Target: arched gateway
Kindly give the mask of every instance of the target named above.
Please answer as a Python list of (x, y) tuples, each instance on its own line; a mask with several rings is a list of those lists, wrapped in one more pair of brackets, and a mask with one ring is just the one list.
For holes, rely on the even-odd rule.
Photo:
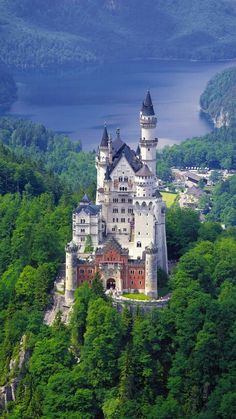
[(114, 278), (109, 278), (106, 283), (106, 288), (109, 289), (115, 289), (116, 287), (116, 282)]

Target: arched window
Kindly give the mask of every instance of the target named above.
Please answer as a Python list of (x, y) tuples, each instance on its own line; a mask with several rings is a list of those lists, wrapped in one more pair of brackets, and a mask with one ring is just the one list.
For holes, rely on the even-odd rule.
[(141, 247), (141, 242), (139, 240), (137, 243), (137, 247), (141, 248), (142, 246)]

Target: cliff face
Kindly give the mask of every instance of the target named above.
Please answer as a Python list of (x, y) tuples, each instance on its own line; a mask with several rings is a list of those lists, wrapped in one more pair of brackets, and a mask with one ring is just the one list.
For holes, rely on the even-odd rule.
[(218, 74), (209, 81), (207, 85), (205, 90), (201, 96), (200, 101), (201, 108), (203, 112), (209, 115), (214, 124), (216, 128), (235, 126), (236, 124), (236, 67), (233, 67), (222, 72)]
[(228, 112), (222, 108), (220, 109), (220, 113), (214, 117), (213, 115), (212, 120), (216, 128), (226, 127), (230, 126), (230, 117), (229, 112)]

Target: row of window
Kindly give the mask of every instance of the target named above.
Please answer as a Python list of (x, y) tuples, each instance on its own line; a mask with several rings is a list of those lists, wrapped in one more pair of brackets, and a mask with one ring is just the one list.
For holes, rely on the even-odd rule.
[[(112, 227), (112, 232), (114, 232), (118, 229), (116, 227)], [(127, 232), (127, 229), (125, 228), (123, 228), (123, 232)]]
[[(118, 223), (119, 222), (119, 218), (113, 218), (113, 223), (116, 223), (114, 222)], [(121, 223), (125, 223), (126, 221), (126, 219), (125, 218), (121, 218), (120, 221)], [(130, 221), (128, 218), (128, 223)]]
[[(123, 203), (128, 202), (128, 203), (132, 204), (133, 201), (132, 198), (128, 198), (127, 202), (125, 197), (124, 199), (123, 197), (122, 197), (120, 202)], [(118, 203), (119, 201), (119, 199), (117, 198), (113, 198), (113, 203)]]
[[(80, 269), (79, 272), (80, 274), (84, 274), (85, 272), (85, 270), (84, 269)], [(93, 271), (92, 269), (88, 269), (87, 272), (88, 273), (90, 274), (94, 272)]]
[[(138, 273), (140, 275), (144, 274), (143, 273), (143, 270), (139, 270)], [(130, 270), (130, 274), (134, 275), (133, 274), (136, 272), (134, 270)]]
[[(119, 209), (117, 208), (113, 208), (113, 213), (119, 213)], [(129, 214), (133, 214), (133, 208), (128, 208), (128, 212)], [(125, 208), (121, 208), (121, 213), (124, 214), (125, 212)]]

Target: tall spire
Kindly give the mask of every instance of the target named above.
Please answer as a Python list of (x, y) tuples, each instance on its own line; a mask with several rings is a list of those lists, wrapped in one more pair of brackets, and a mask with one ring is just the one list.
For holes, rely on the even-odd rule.
[(107, 128), (105, 123), (104, 128), (102, 139), (100, 145), (102, 147), (108, 147), (108, 143), (109, 139)]
[(149, 89), (147, 92), (147, 94), (145, 100), (143, 101), (142, 108), (142, 114), (145, 116), (151, 116), (155, 115), (155, 114), (154, 110), (150, 93)]

